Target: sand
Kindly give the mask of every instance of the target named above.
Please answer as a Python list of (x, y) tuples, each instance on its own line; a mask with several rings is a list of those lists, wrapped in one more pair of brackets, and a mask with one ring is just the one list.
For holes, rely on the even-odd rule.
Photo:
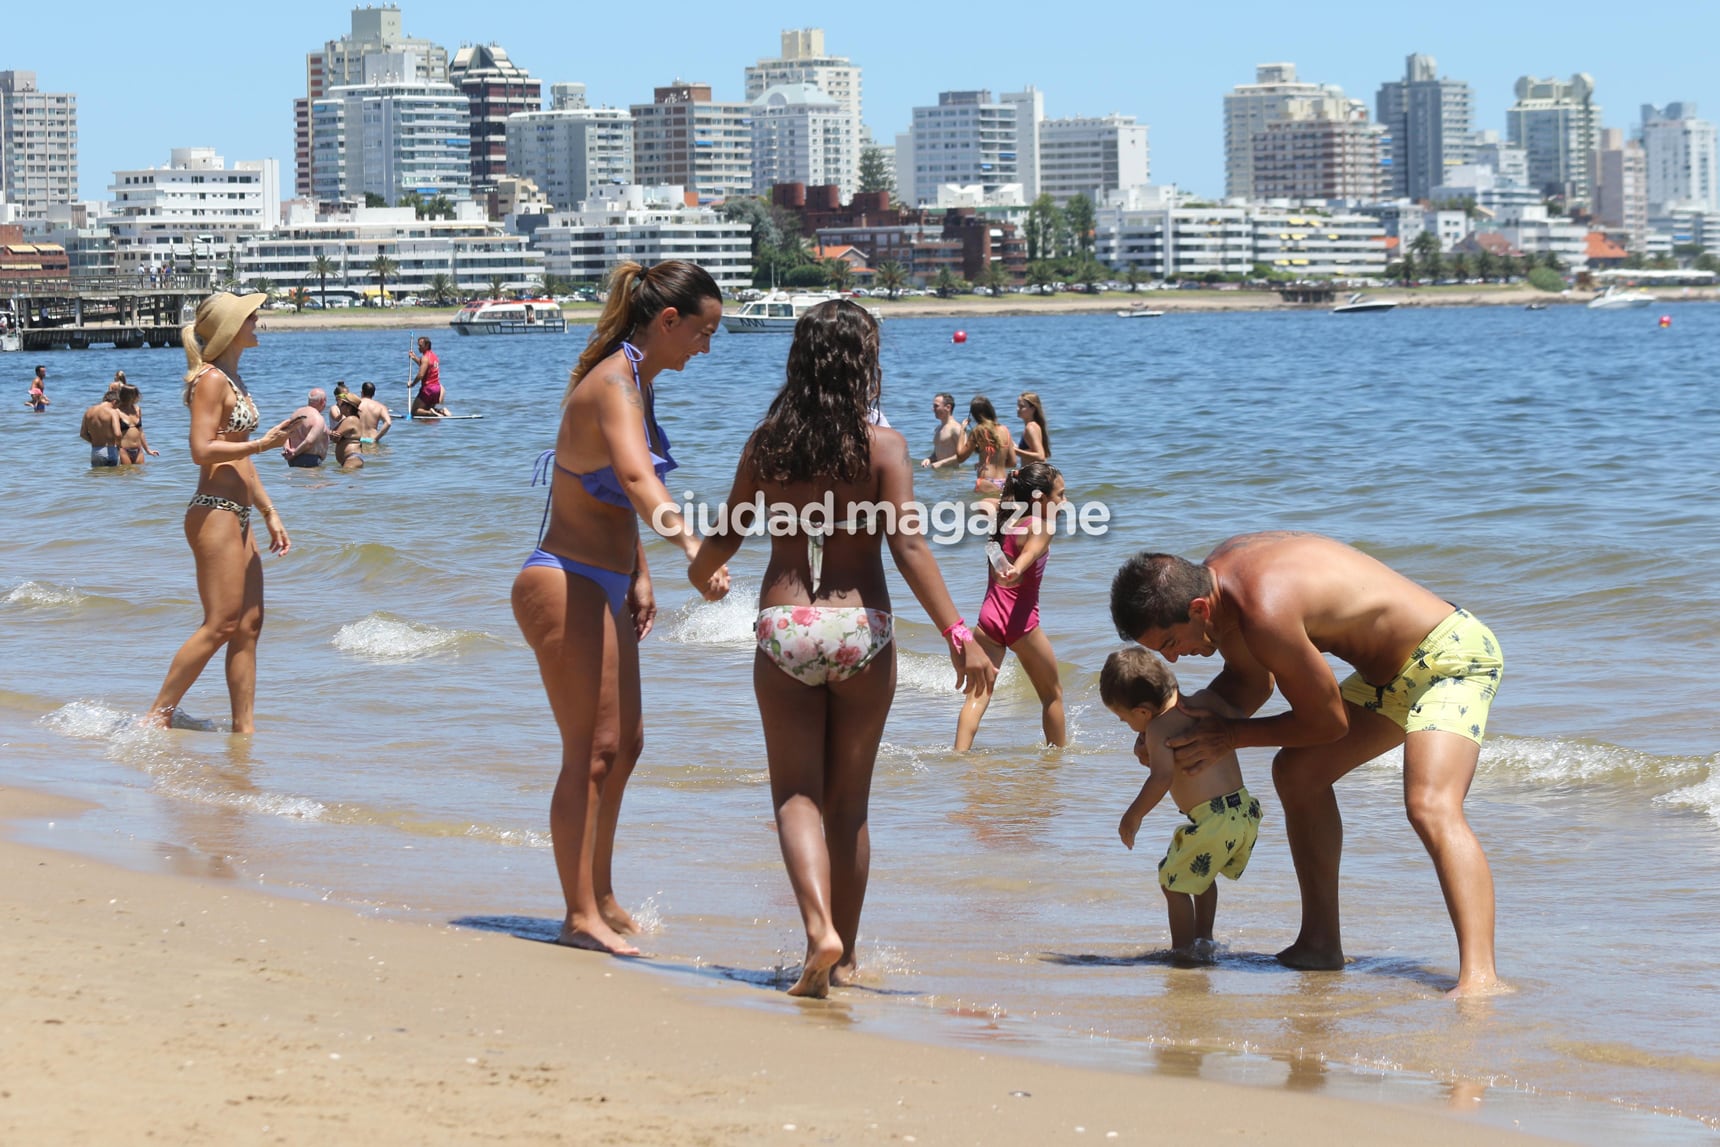
[[(1213, 290), (1185, 291), (1145, 290), (1136, 292), (1108, 292), (1096, 296), (1068, 293), (1052, 295), (1012, 294), (996, 298), (968, 295), (942, 299), (928, 296), (897, 299), (862, 299), (863, 304), (877, 308), (887, 317), (948, 317), (952, 318), (1109, 313), (1137, 304), (1173, 314), (1251, 311), (1324, 312), (1330, 307), (1285, 304), (1273, 291)], [(458, 337), (447, 327), (457, 308), (351, 309), (324, 312), (268, 311), (260, 321), (261, 330), (329, 330), (400, 329), (435, 336)], [(1405, 289), (1384, 284), (1366, 291), (1371, 296), (1398, 301), (1401, 307), (1492, 306), (1521, 307), (1534, 300), (1557, 306), (1583, 304), (1594, 295), (1591, 291), (1559, 297), (1525, 285), (1506, 285)], [(1720, 300), (1720, 288), (1663, 288), (1666, 301)], [(600, 308), (589, 303), (564, 307), (569, 323), (595, 323)]]
[[(805, 1002), (498, 934), (363, 916), (334, 905), (274, 898), (245, 886), (115, 868), (77, 856), (0, 841), (0, 883), (6, 890), (0, 952), (8, 1004), (0, 1018), (0, 1144), (458, 1143), (520, 1142), (634, 1144), (824, 1143), (1267, 1142), (1291, 1147), (1353, 1143), (1492, 1145), (1533, 1141), (1428, 1108), (1402, 1108), (1194, 1080), (1071, 1069), (1011, 1056), (907, 1043), (852, 1030), (841, 1000)], [(0, 787), (0, 817), (75, 817), (78, 806), (57, 797)]]

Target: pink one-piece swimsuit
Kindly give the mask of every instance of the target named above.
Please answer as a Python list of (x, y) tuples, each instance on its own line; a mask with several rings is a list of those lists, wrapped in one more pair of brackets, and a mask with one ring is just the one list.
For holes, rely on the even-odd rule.
[[(1039, 626), (1039, 602), (1042, 579), (1049, 555), (1048, 551), (1023, 573), (1016, 585), (1007, 587), (998, 581), (995, 571), (988, 570), (989, 585), (978, 619), (979, 627), (991, 638), (1008, 648)], [(1005, 534), (1002, 543), (1003, 552), (1012, 562), (1021, 551), (1025, 534)]]

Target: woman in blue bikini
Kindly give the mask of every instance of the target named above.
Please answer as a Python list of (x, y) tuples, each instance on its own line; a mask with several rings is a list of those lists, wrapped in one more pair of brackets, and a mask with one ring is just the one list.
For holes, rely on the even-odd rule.
[[(761, 714), (780, 845), (807, 936), (806, 958), (792, 995), (824, 997), (831, 984), (851, 981), (856, 971), (855, 945), (869, 871), (868, 803), (875, 758), (896, 685), (896, 662), (890, 599), (880, 555), (886, 539), (904, 580), (948, 641), (958, 688), (989, 690), (996, 671), (957, 613), (923, 533), (903, 525), (913, 494), (914, 467), (901, 433), (869, 422), (880, 389), (879, 326), (864, 309), (844, 299), (820, 304), (799, 320), (788, 360), (786, 382), (743, 451), (727, 506), (743, 506), (762, 494), (766, 504), (801, 506), (801, 529), (781, 536), (773, 525), (771, 554), (760, 593), (753, 681)], [(725, 518), (700, 549), (688, 574), (702, 588), (740, 546), (737, 524)], [(835, 509), (834, 521), (824, 521), (826, 498)], [(893, 511), (873, 515), (858, 509), (863, 505)]]
[[(559, 943), (622, 955), (638, 954), (624, 936), (638, 930), (613, 893), (612, 858), (622, 796), (643, 744), (637, 642), (651, 630), (656, 608), (637, 516), (692, 558), (698, 551), (697, 535), (681, 517), (662, 477), (675, 465), (654, 414), (654, 381), (662, 371), (681, 371), (694, 355), (706, 353), (722, 314), (720, 290), (705, 270), (687, 261), (667, 261), (645, 270), (631, 261), (616, 268), (598, 325), (572, 373), (554, 449), (539, 461), (551, 487), (540, 542), (514, 581), (512, 600), (516, 619), (535, 654), (562, 739), (561, 769), (552, 798), (550, 824), (556, 864), (568, 908)], [(727, 591), (727, 570), (713, 570), (704, 591), (717, 598)]]

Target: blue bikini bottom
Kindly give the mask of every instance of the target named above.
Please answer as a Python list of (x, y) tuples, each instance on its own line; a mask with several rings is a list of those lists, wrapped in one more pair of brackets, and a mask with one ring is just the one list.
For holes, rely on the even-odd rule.
[(536, 566), (560, 568), (567, 573), (582, 577), (597, 584), (607, 595), (611, 612), (618, 616), (622, 614), (632, 579), (631, 573), (624, 573), (590, 565), (547, 552), (540, 548), (533, 551), (522, 566), (522, 570)]

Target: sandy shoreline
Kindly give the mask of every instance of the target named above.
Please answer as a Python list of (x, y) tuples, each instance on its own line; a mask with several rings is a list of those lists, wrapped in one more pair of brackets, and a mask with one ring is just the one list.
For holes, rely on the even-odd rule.
[[(887, 317), (937, 318), (1007, 317), (1108, 313), (1138, 305), (1166, 312), (1167, 317), (1180, 313), (1268, 312), (1326, 312), (1330, 307), (1286, 304), (1272, 291), (1171, 291), (1107, 292), (1096, 297), (1066, 293), (1051, 296), (1011, 295), (995, 299), (975, 296), (861, 300), (867, 305), (876, 307)], [(259, 324), (263, 331), (397, 329), (458, 338), (447, 326), (457, 308), (411, 308), (388, 310), (362, 308), (327, 312), (269, 311)], [(1525, 285), (1403, 289), (1384, 285), (1367, 290), (1369, 295), (1397, 301), (1401, 307), (1524, 306), (1533, 300), (1553, 305), (1579, 305), (1593, 296), (1587, 292), (1561, 298)], [(1675, 288), (1680, 293), (1664, 295), (1664, 302), (1720, 300), (1720, 288)], [(563, 308), (569, 323), (595, 323), (600, 308), (583, 303)]]
[[(7, 917), (0, 944), (10, 1004), (0, 1021), (0, 1143), (489, 1142), (522, 1138), (559, 1143), (879, 1142), (1037, 1144), (1049, 1141), (1208, 1142), (1246, 1136), (1285, 1145), (1523, 1143), (1537, 1140), (1424, 1108), (1409, 1108), (1161, 1076), (1072, 1069), (1016, 1057), (901, 1042), (850, 1030), (841, 1000), (799, 1003), (739, 986), (684, 982), (617, 961), (494, 933), (360, 916), (339, 907), (273, 898), (234, 884), (135, 872), (7, 841), (0, 842)], [(75, 818), (75, 801), (0, 787), (0, 818)]]

